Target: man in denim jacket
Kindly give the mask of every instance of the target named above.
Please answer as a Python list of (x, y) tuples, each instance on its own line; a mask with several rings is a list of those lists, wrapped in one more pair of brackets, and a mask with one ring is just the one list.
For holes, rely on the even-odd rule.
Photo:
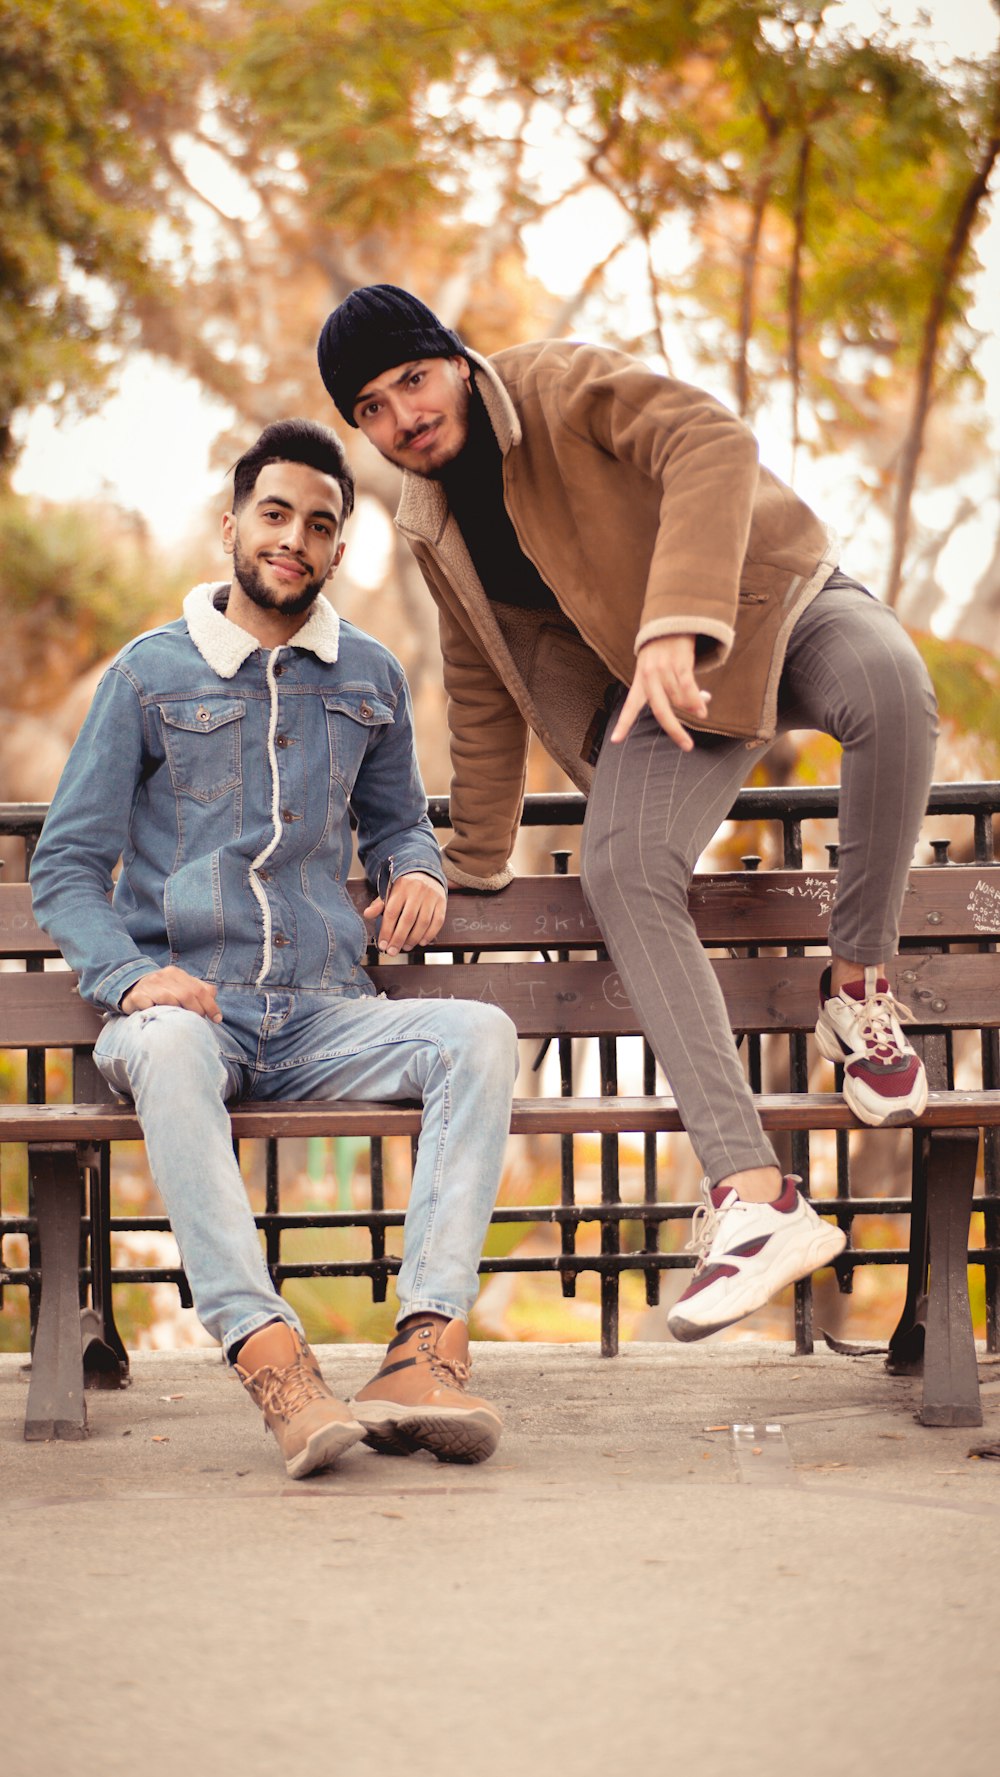
[[(498, 1187), (516, 1065), (515, 1028), (498, 1008), (456, 1001), (391, 1002), (377, 995), (362, 966), (369, 935), (346, 890), (355, 814), (360, 859), (374, 894), (364, 919), (380, 922), (379, 947), (390, 955), (433, 939), (444, 918), (446, 885), (414, 751), (410, 702), (403, 671), (389, 651), (339, 616), (322, 591), (341, 560), (354, 483), (335, 434), (307, 420), (270, 425), (235, 467), (233, 509), (223, 517), (223, 548), (234, 558), (232, 583), (197, 586), (184, 601), (184, 616), (130, 642), (105, 674), (53, 800), (31, 869), (35, 913), (79, 974), (82, 995), (109, 1014), (94, 1055), (111, 1087), (135, 1101), (154, 1179), (166, 1205), (199, 1316), (263, 1412), (294, 1478), (326, 1466), (362, 1436), (378, 1449), (428, 1448), (443, 1460), (480, 1460), (493, 1452), (502, 1426), (494, 1406), (469, 1394), (467, 1316), (476, 1294), (478, 1258)], [(396, 1335), (378, 1374), (348, 1406), (331, 1395), (294, 1313), (272, 1287), (233, 1150), (226, 1101), (238, 1097), (423, 1100), (423, 1126), (405, 1226)]]

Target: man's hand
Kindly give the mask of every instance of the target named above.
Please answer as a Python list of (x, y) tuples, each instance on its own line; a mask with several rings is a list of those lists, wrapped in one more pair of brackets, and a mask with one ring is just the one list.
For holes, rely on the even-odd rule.
[(364, 909), (364, 920), (372, 922), (381, 915), (382, 921), (378, 942), (379, 950), (390, 955), (431, 942), (443, 924), (447, 905), (447, 892), (437, 879), (420, 872), (410, 872), (394, 881), (385, 900), (379, 897)]
[(178, 1006), (196, 1013), (214, 1022), (222, 1022), (222, 1014), (218, 1007), (215, 986), (191, 975), (177, 966), (171, 965), (146, 974), (129, 989), (120, 1002), (121, 1011), (127, 1014), (161, 1005)]
[(639, 650), (634, 678), (610, 739), (616, 744), (624, 740), (647, 704), (663, 731), (683, 750), (690, 751), (695, 743), (678, 718), (678, 713), (706, 719), (711, 695), (700, 688), (694, 676), (695, 635), (667, 636), (649, 641)]

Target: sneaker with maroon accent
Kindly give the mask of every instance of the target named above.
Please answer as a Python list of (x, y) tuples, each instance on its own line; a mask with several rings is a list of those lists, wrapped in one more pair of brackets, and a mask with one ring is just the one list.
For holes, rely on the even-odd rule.
[(782, 1192), (774, 1202), (765, 1204), (742, 1200), (726, 1182), (714, 1188), (702, 1181), (703, 1204), (696, 1209), (688, 1249), (700, 1254), (693, 1280), (667, 1315), (667, 1323), (674, 1337), (684, 1342), (696, 1340), (736, 1322), (761, 1307), (784, 1287), (805, 1277), (840, 1254), (847, 1243), (843, 1230), (822, 1220), (798, 1190), (798, 1179), (791, 1175), (783, 1180)]
[(820, 1011), (815, 1031), (816, 1045), (824, 1058), (844, 1067), (843, 1091), (850, 1108), (863, 1123), (875, 1127), (907, 1123), (925, 1109), (928, 1092), (925, 1069), (903, 1033), (900, 1022), (913, 1018), (909, 1010), (894, 999), (887, 979), (869, 966), (860, 980), (844, 984), (837, 994), (830, 994), (831, 970), (824, 971), (820, 989)]
[(466, 1391), (471, 1371), (468, 1333), (465, 1324), (457, 1318), (447, 1322), (422, 1316), (406, 1322), (389, 1345), (377, 1375), (348, 1404), (366, 1430), (365, 1441), (379, 1453), (404, 1455), (423, 1448), (443, 1462), (472, 1463), (487, 1459), (497, 1447), (502, 1431), (502, 1419), (493, 1404)]

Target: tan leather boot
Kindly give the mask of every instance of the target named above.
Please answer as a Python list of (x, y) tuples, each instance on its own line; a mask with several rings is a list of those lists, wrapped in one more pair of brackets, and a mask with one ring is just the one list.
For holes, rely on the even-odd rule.
[(315, 1356), (298, 1331), (282, 1321), (270, 1323), (249, 1337), (241, 1347), (239, 1361), (233, 1366), (239, 1379), (263, 1413), (267, 1429), (273, 1433), (284, 1458), (289, 1476), (297, 1479), (328, 1466), (363, 1436), (364, 1427), (354, 1418), (348, 1406), (335, 1397), (322, 1378)]
[(348, 1404), (365, 1428), (365, 1442), (383, 1454), (406, 1454), (424, 1448), (444, 1462), (473, 1463), (491, 1456), (503, 1432), (500, 1416), (493, 1404), (466, 1391), (470, 1372), (468, 1329), (457, 1319), (445, 1323), (420, 1316), (407, 1323), (389, 1345), (378, 1373)]

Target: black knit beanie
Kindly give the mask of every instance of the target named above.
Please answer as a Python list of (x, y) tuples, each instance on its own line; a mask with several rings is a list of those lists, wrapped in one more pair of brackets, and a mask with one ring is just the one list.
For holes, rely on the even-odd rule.
[(344, 419), (355, 427), (353, 408), (358, 391), (372, 378), (397, 365), (417, 358), (467, 356), (458, 335), (446, 327), (421, 300), (392, 284), (379, 284), (355, 289), (329, 316), (318, 340), (317, 355), (322, 381)]

